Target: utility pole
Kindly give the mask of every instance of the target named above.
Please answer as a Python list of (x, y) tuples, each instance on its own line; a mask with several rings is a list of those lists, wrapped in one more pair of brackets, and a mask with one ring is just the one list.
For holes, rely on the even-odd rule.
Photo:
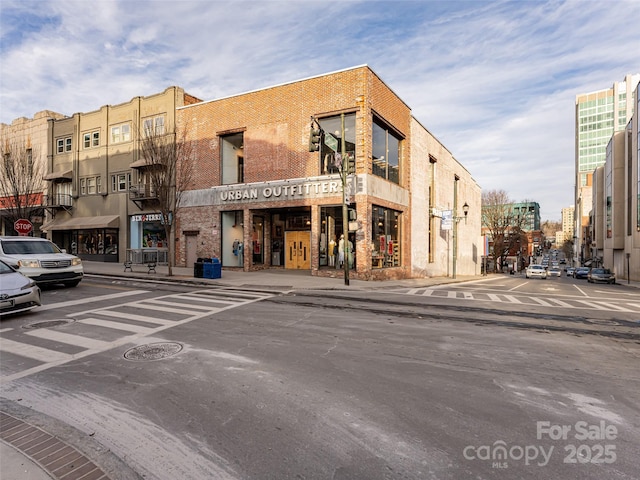
[(347, 178), (349, 167), (349, 162), (346, 155), (344, 113), (341, 113), (341, 152), (342, 160), (341, 177), (343, 189), (343, 200), (342, 205), (343, 227), (344, 243), (343, 241), (344, 260), (343, 264), (344, 272), (344, 282), (347, 286), (350, 284), (349, 279), (349, 257), (350, 251), (349, 247), (348, 226), (349, 221), (348, 214), (348, 201), (349, 197), (347, 194)]

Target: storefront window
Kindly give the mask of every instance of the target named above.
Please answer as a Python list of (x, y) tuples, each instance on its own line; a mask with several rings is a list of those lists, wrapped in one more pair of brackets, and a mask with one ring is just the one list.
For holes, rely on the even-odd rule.
[(400, 226), (400, 219), (401, 213), (397, 211), (376, 206), (373, 206), (372, 213), (372, 242), (371, 246), (372, 268), (382, 268), (400, 266), (400, 240), (399, 236)]
[[(339, 261), (339, 247), (340, 239), (343, 234), (343, 223), (342, 206), (337, 206), (333, 207), (325, 207), (321, 208), (321, 221), (319, 243), (319, 263), (320, 267), (341, 268)], [(353, 247), (349, 258), (351, 268), (355, 268), (355, 237), (352, 233), (346, 236)]]

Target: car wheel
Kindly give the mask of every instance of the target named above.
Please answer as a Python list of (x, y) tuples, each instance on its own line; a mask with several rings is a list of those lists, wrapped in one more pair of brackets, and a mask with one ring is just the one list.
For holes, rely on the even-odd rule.
[(74, 281), (64, 282), (65, 287), (76, 287), (80, 282), (80, 280), (78, 280)]

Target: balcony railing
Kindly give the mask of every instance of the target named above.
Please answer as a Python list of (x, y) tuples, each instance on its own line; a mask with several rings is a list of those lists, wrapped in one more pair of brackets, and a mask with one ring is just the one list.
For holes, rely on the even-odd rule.
[(157, 199), (157, 195), (155, 189), (152, 185), (148, 184), (138, 184), (140, 185), (130, 187), (129, 193), (130, 199), (135, 200), (148, 200)]
[(44, 206), (53, 208), (57, 208), (72, 207), (73, 202), (72, 195), (68, 194), (53, 194), (51, 195), (45, 195), (43, 198), (44, 202)]

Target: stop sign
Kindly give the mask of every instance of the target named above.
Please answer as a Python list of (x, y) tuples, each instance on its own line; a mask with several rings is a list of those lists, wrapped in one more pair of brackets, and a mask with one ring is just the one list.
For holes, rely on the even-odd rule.
[(25, 219), (19, 219), (14, 223), (14, 227), (15, 231), (17, 231), (20, 236), (26, 236), (33, 230), (33, 226), (31, 222), (29, 220)]

